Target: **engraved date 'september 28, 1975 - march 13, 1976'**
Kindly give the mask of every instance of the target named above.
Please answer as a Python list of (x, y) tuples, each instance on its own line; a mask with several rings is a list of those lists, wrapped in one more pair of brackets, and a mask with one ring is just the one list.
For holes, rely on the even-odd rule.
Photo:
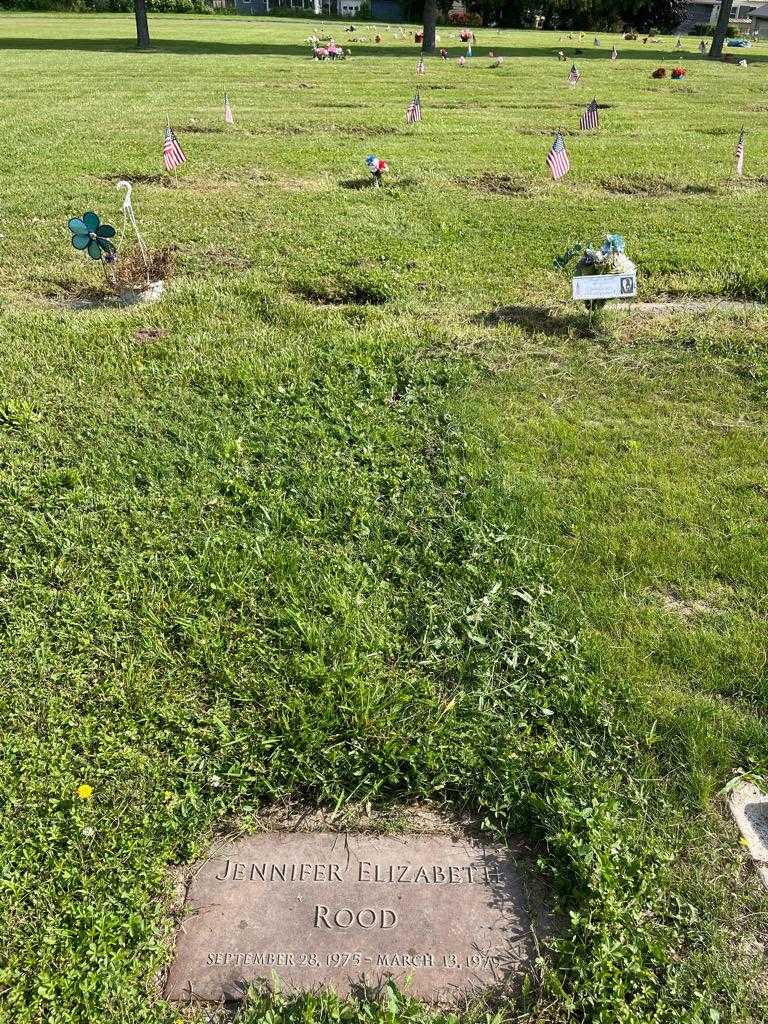
[(250, 982), (277, 976), (287, 990), (333, 988), (342, 995), (392, 978), (412, 993), (433, 1001), (444, 1001), (519, 974), (530, 960), (530, 925), (519, 875), (503, 849), (437, 835), (388, 838), (320, 833), (274, 833), (241, 840), (224, 847), (194, 871), (187, 893), (185, 911), (166, 988), (168, 999), (239, 1000)]

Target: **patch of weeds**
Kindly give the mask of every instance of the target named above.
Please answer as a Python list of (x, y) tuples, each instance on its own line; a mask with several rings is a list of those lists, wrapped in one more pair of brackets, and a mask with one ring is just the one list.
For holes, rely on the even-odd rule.
[(41, 414), (34, 404), (25, 399), (13, 399), (0, 397), (0, 427), (12, 429), (22, 429), (41, 420)]

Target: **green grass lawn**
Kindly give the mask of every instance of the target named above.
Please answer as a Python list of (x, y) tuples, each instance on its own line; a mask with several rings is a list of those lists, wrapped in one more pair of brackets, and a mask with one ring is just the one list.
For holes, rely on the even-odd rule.
[[(748, 50), (746, 70), (673, 51), (674, 41), (583, 44), (582, 82), (572, 90), (553, 51), (580, 45), (551, 33), (482, 31), (471, 67), (430, 59), (421, 87), (424, 123), (408, 129), (404, 115), (415, 85), (416, 47), (385, 32), (383, 44), (353, 45), (352, 61), (322, 65), (307, 58), (310, 21), (153, 17), (153, 51), (134, 53), (131, 16), (1, 16), (3, 203), (0, 291), (0, 796), (0, 1020), (5, 1024), (172, 1024), (181, 1014), (157, 998), (157, 976), (170, 957), (172, 868), (203, 854), (213, 835), (257, 827), (274, 806), (336, 809), (341, 825), (367, 804), (385, 816), (415, 800), (476, 817), (492, 837), (526, 836), (567, 923), (520, 1002), (471, 1006), (471, 1021), (727, 1024), (768, 1019), (761, 974), (767, 905), (726, 815), (720, 789), (738, 772), (768, 770), (766, 645), (768, 317), (762, 307), (653, 316), (615, 310), (592, 322), (568, 301), (570, 282), (551, 265), (569, 243), (619, 231), (639, 269), (641, 297), (768, 298), (764, 213), (768, 187), (768, 50)], [(175, 273), (159, 305), (78, 309), (73, 299), (101, 285), (100, 270), (71, 248), (66, 219), (90, 209), (119, 224), (118, 178), (134, 179), (134, 205), (150, 247), (177, 245)], [(379, 1008), (313, 997), (252, 1001), (243, 1022), (420, 1022), (431, 1015), (404, 995)], [(176, 189), (158, 179), (166, 115), (189, 155)], [(573, 171), (561, 184), (548, 181), (544, 159), (556, 128), (566, 130)], [(360, 188), (369, 151), (391, 162), (385, 189)], [(594, 95), (605, 106), (598, 135), (578, 135), (578, 113)], [(733, 152), (742, 123), (747, 127), (746, 178), (733, 182)], [(651, 80), (654, 67), (687, 66), (684, 83)], [(222, 131), (223, 91), (234, 106), (235, 129)], [(503, 68), (491, 70), (487, 50), (505, 55)]]

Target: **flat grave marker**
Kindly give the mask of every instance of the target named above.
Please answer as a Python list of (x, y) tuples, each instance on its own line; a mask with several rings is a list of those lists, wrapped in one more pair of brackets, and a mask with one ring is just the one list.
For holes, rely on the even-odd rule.
[(520, 875), (505, 849), (432, 834), (392, 838), (322, 833), (271, 833), (243, 839), (223, 847), (210, 859), (196, 867), (187, 894), (173, 962), (164, 991), (169, 1000), (238, 1001), (250, 983), (277, 976), (286, 991), (331, 988), (343, 995), (379, 986), (390, 977), (413, 994), (435, 1003), (450, 1002), (473, 991), (521, 976), (534, 956), (530, 919)]

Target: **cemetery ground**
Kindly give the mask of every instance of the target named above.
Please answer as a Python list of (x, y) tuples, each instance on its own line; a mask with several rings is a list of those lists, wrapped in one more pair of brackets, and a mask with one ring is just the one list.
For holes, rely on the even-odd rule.
[[(764, 49), (749, 50), (746, 70), (673, 52), (673, 42), (569, 41), (555, 34), (481, 31), (470, 67), (428, 58), (420, 126), (405, 126), (418, 52), (409, 39), (352, 45), (351, 61), (319, 64), (307, 58), (310, 21), (153, 17), (153, 51), (134, 53), (131, 16), (1, 16), (3, 196), (0, 296), (0, 575), (2, 758), (0, 1020), (5, 1024), (138, 1024), (207, 1019), (203, 1010), (167, 1006), (156, 994), (173, 928), (169, 868), (203, 855), (213, 836), (258, 830), (267, 812), (322, 807), (336, 826), (400, 827), (414, 801), (476, 819), (491, 838), (526, 837), (566, 923), (519, 998), (468, 1007), (469, 1021), (738, 1022), (766, 1020), (764, 948), (767, 903), (726, 812), (721, 788), (739, 772), (765, 773), (768, 753), (766, 658), (766, 298), (765, 204), (768, 193), (768, 63)], [(132, 180), (138, 220), (151, 248), (174, 246), (175, 270), (161, 303), (122, 309), (101, 302), (102, 269), (71, 248), (66, 220), (90, 209), (119, 225), (119, 178)], [(591, 322), (551, 263), (573, 240), (600, 242), (606, 231), (624, 234), (643, 300), (706, 301), (653, 315), (612, 308)], [(255, 998), (241, 1021), (424, 1021), (434, 1012), (393, 992), (385, 1003), (344, 1006), (330, 996)], [(189, 156), (175, 187), (160, 171), (166, 115)], [(565, 130), (573, 171), (561, 184), (548, 181), (544, 160), (555, 129)], [(582, 45), (580, 85), (571, 89), (553, 51)], [(599, 133), (578, 135), (578, 114), (594, 95), (604, 106)], [(392, 165), (383, 190), (370, 189), (363, 162), (373, 152)], [(741, 124), (747, 128), (746, 177), (732, 180), (733, 151)], [(652, 81), (653, 68), (686, 66), (684, 82)], [(236, 125), (225, 132), (220, 108), (227, 89)], [(745, 300), (758, 306), (716, 308), (709, 300)], [(502, 69), (490, 69), (489, 48), (506, 56)]]

